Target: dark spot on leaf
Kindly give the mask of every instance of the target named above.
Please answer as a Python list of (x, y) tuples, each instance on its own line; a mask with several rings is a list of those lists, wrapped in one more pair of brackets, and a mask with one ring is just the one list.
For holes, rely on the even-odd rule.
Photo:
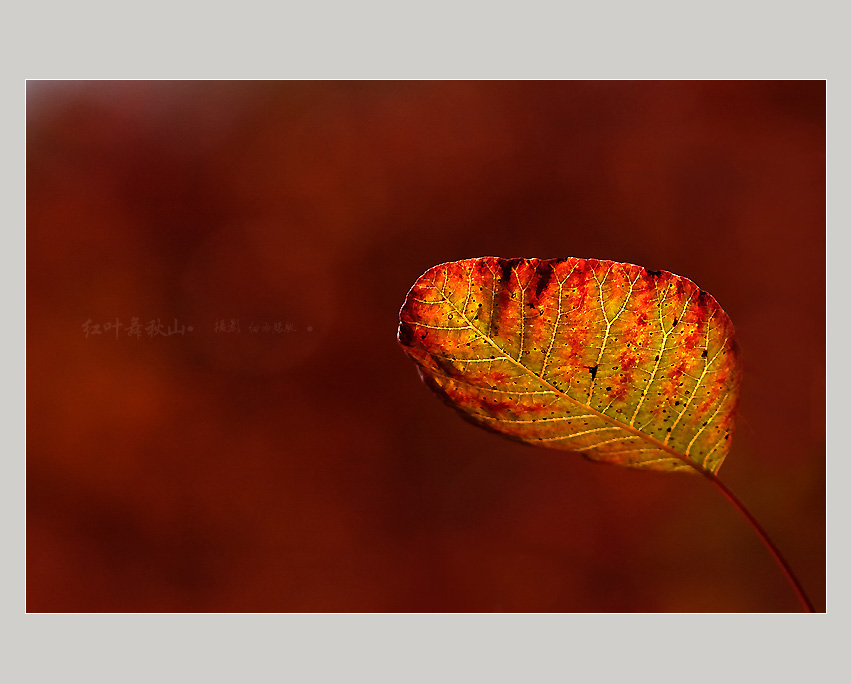
[(673, 326), (676, 326), (678, 322), (678, 319), (676, 318), (674, 318), (673, 322)]
[(552, 277), (553, 269), (549, 262), (545, 261), (540, 261), (538, 264), (538, 280), (536, 284), (535, 295), (536, 299), (540, 298), (543, 291), (545, 289)]
[(701, 354), (701, 358), (707, 358), (708, 354), (706, 349), (704, 349)]
[(651, 276), (656, 277), (661, 276), (662, 272), (661, 270), (649, 270), (645, 267), (645, 273), (649, 276)]
[(411, 346), (414, 336), (411, 326), (407, 322), (404, 321), (400, 322), (397, 338), (399, 342), (404, 346)]
[(501, 270), (501, 280), (506, 283), (510, 281), (512, 269), (517, 265), (523, 262), (523, 259), (519, 258), (505, 259), (501, 258), (498, 260)]
[(593, 380), (595, 379), (598, 368), (598, 365), (594, 365), (593, 367), (586, 367), (589, 371)]

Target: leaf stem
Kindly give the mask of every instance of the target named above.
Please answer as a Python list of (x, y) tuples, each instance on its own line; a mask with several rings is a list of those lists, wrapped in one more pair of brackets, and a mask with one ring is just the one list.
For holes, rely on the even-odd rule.
[(785, 574), (788, 580), (794, 588), (800, 601), (807, 612), (815, 612), (814, 606), (790, 566), (765, 530), (747, 508), (719, 478), (708, 470), (694, 464), (698, 472), (711, 481), (714, 486), (731, 502), (748, 521), (761, 539)]

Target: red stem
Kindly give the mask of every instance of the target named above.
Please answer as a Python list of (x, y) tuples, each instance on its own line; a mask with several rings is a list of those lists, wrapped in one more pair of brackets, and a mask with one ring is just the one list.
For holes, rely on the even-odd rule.
[(783, 571), (795, 590), (799, 599), (807, 612), (815, 612), (813, 605), (788, 563), (784, 558), (777, 547), (756, 519), (739, 499), (712, 473), (700, 467), (697, 467), (698, 472), (711, 481), (719, 490), (740, 512), (750, 523)]

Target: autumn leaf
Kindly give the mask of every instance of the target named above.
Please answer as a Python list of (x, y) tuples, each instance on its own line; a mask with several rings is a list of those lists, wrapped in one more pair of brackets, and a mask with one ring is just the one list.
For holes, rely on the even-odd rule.
[(550, 260), (484, 257), (434, 266), (413, 285), (400, 312), (398, 340), (417, 365), (424, 382), (468, 421), (522, 443), (577, 452), (593, 460), (644, 469), (692, 471), (706, 477), (750, 523), (794, 588), (804, 608), (813, 613), (814, 606), (779, 549), (749, 510), (716, 475), (728, 452), (738, 398), (741, 371), (732, 323), (713, 297), (686, 278), (625, 263), (577, 258)]
[(526, 444), (573, 451), (594, 460), (654, 470), (701, 470), (715, 474), (728, 453), (739, 391), (740, 369), (732, 322), (713, 297), (686, 278), (664, 271), (651, 271), (632, 264), (577, 258), (550, 260), (484, 257), (436, 265), (419, 278), (411, 289), (400, 312), (399, 342), (417, 365), (426, 384), (470, 422)]

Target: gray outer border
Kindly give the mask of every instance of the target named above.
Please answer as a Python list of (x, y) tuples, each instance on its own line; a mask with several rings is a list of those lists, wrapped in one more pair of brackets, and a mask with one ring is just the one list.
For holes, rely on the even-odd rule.
[[(373, 4), (279, 6), (269, 16), (242, 4), (239, 15), (212, 7), (143, 6), (96, 3), (32, 6), (12, 17), (5, 53), (13, 72), (4, 90), (7, 125), (1, 129), (6, 169), (6, 226), (25, 226), (25, 135), (20, 126), (20, 95), (26, 78), (791, 78), (825, 79), (838, 68), (843, 17), (824, 2), (790, 7), (763, 2), (684, 5), (672, 2), (581, 7), (471, 5), (448, 3), (403, 7)], [(25, 403), (10, 394), (25, 389), (25, 367), (15, 355), (27, 350), (14, 329), (6, 341), (7, 403), (13, 477), (4, 478), (5, 525), (14, 550), (12, 563), (5, 563), (6, 670), (18, 681), (59, 681), (79, 675), (90, 681), (192, 681), (211, 674), (233, 681), (261, 674), (263, 681), (293, 673), (301, 681), (368, 679), (433, 681), (436, 677), (479, 681), (495, 673), (511, 680), (627, 681), (646, 677), (654, 682), (688, 679), (766, 679), (834, 681), (828, 674), (848, 670), (838, 646), (844, 629), (834, 621), (847, 605), (848, 546), (835, 543), (828, 548), (829, 615), (297, 615), (25, 615), (25, 523)], [(840, 277), (848, 239), (834, 214), (839, 201), (828, 206), (827, 293), (828, 317), (828, 531), (834, 542), (847, 539), (847, 499), (838, 490), (848, 480), (839, 433), (840, 388), (848, 373), (835, 341), (847, 323)], [(828, 81), (829, 194), (839, 196), (838, 160), (848, 158), (847, 126), (849, 97), (837, 78)], [(19, 295), (24, 268), (25, 234), (17, 229), (6, 232), (5, 268), (4, 309), (25, 326), (25, 303)]]

